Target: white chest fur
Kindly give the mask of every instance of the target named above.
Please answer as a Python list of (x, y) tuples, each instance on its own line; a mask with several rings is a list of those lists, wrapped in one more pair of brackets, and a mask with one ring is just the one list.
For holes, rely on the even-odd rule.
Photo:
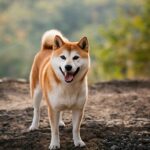
[(76, 84), (72, 84), (64, 85), (61, 84), (56, 86), (57, 87), (53, 87), (53, 90), (48, 93), (48, 95), (49, 101), (53, 109), (60, 111), (67, 109), (81, 109), (83, 108), (87, 98), (88, 89), (87, 88), (87, 83), (85, 80), (84, 82)]

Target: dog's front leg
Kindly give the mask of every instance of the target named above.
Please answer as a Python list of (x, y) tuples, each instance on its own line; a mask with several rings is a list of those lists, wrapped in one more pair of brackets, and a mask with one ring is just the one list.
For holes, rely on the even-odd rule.
[(80, 126), (83, 115), (83, 110), (73, 110), (72, 113), (72, 117), (73, 131), (73, 136), (74, 144), (75, 146), (84, 147), (85, 145), (85, 144), (82, 140), (80, 136)]
[(60, 112), (56, 111), (53, 110), (49, 108), (48, 110), (49, 114), (49, 118), (51, 127), (51, 142), (49, 148), (51, 150), (57, 149), (60, 148), (60, 144), (59, 131), (59, 120)]

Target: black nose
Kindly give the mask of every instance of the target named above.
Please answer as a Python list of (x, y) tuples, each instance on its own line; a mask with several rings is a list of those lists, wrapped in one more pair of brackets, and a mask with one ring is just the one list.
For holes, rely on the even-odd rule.
[(66, 65), (65, 67), (66, 71), (71, 71), (72, 67), (71, 65)]

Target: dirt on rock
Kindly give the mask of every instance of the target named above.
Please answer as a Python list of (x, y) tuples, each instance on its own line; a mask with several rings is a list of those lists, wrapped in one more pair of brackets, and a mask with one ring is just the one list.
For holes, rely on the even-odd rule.
[[(112, 81), (110, 82), (105, 82), (97, 83), (89, 87), (89, 96), (85, 111), (84, 118), (81, 127), (81, 136), (86, 143), (86, 147), (81, 149), (88, 150), (150, 150), (150, 81)], [(30, 97), (29, 90), (29, 86), (28, 82), (24, 81), (16, 80), (0, 80), (0, 150), (47, 150), (49, 146), (51, 134), (50, 129), (47, 112), (47, 108), (43, 102), (41, 108), (41, 112), (40, 129), (30, 132), (28, 130), (32, 120), (33, 110), (32, 105), (32, 101)], [(71, 113), (68, 111), (64, 113), (64, 120), (66, 124), (66, 127), (60, 129), (61, 150), (72, 150), (74, 149), (79, 150), (80, 148), (75, 148), (73, 144), (72, 136), (72, 132)]]

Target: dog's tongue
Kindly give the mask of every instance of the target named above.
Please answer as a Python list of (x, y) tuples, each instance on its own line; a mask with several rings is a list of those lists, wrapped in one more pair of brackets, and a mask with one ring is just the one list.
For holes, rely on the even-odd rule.
[(65, 76), (65, 81), (69, 82), (73, 80), (73, 74), (71, 74), (67, 73)]

